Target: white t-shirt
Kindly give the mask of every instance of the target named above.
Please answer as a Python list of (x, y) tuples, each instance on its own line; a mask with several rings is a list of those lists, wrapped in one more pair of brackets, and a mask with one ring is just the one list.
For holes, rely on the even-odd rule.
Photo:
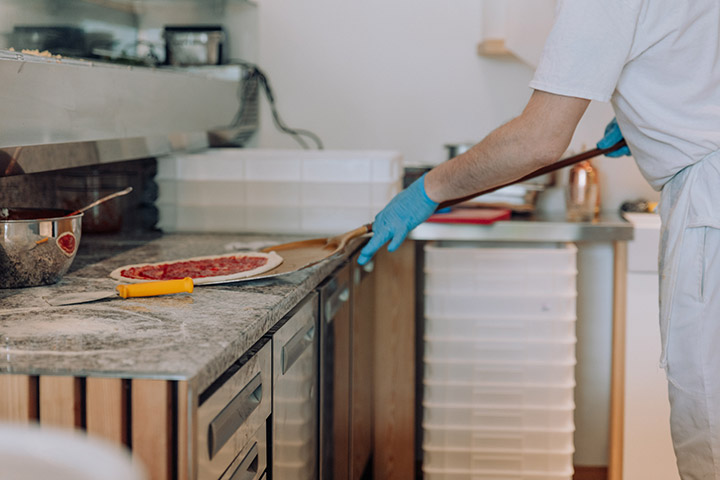
[(654, 188), (660, 190), (670, 178), (685, 167), (697, 163), (720, 148), (720, 0), (559, 0), (555, 24), (547, 42), (540, 62), (530, 86), (536, 90), (606, 102), (612, 101), (620, 128), (642, 172)]

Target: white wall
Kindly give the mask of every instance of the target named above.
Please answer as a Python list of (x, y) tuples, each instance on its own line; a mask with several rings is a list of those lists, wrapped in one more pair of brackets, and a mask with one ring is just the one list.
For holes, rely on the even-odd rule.
[[(419, 2), (411, 0), (369, 0), (358, 2), (335, 0), (307, 0), (300, 2), (277, 0), (258, 0), (259, 64), (268, 74), (275, 93), (279, 113), (289, 126), (308, 129), (318, 134), (328, 148), (355, 149), (369, 148), (394, 149), (402, 152), (407, 165), (435, 165), (446, 159), (445, 143), (479, 141), (493, 129), (520, 113), (531, 93), (528, 86), (534, 68), (516, 59), (479, 57), (475, 47), (493, 23), (484, 18), (483, 2), (479, 0), (454, 0), (450, 2)], [(603, 210), (615, 210), (623, 200), (657, 196), (645, 183), (631, 159), (610, 160), (602, 158), (595, 161), (603, 181)], [(614, 113), (608, 104), (592, 105), (579, 126), (570, 148), (576, 152), (594, 147)], [(294, 140), (275, 129), (263, 98), (263, 117), (258, 146), (273, 148), (299, 148)]]

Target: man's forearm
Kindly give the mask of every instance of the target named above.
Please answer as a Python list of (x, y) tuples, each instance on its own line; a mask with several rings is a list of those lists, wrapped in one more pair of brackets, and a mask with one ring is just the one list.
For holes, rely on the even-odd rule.
[(427, 174), (425, 181), (425, 188), (429, 197), (438, 203), (466, 196), (517, 180), (529, 173), (558, 160), (567, 148), (577, 125), (589, 103), (589, 100), (555, 95), (543, 92), (535, 92), (521, 115), (497, 129), (468, 151), (451, 160), (440, 165)]

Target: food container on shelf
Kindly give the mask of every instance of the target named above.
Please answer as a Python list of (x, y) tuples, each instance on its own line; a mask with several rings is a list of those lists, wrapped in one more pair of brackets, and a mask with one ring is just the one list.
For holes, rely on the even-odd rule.
[(51, 54), (74, 57), (80, 57), (85, 56), (88, 52), (86, 43), (86, 35), (83, 29), (71, 26), (35, 25), (15, 25), (9, 37), (10, 44), (16, 51), (27, 50), (36, 50), (40, 52), (47, 51)]
[(213, 25), (172, 25), (164, 27), (163, 34), (166, 46), (166, 64), (174, 66), (218, 65), (223, 63), (223, 49), (225, 41), (225, 34), (221, 26)]

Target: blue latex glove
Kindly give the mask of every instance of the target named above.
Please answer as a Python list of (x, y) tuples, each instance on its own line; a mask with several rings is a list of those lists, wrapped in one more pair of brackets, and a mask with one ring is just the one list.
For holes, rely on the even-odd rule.
[(430, 199), (425, 190), (424, 184), (425, 174), (393, 198), (385, 208), (376, 215), (373, 225), (373, 237), (362, 250), (358, 260), (359, 265), (365, 265), (383, 245), (389, 241), (388, 251), (393, 252), (400, 246), (411, 230), (423, 222), (433, 214), (439, 205)]
[[(624, 138), (615, 118), (607, 125), (604, 133), (604, 137), (596, 144), (597, 148), (603, 149), (611, 147), (620, 141)], [(620, 149), (605, 155), (609, 157), (619, 157), (632, 155), (628, 147), (626, 145)]]

